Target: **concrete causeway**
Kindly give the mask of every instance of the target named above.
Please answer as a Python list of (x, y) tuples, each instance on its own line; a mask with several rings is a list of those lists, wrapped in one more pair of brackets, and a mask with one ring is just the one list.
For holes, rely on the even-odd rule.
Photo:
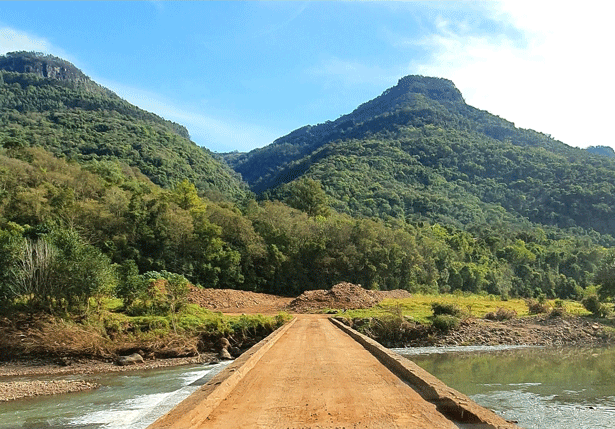
[(248, 351), (219, 374), (168, 413), (151, 425), (147, 429), (238, 428), (410, 428), (416, 429), (439, 428), (517, 428), (492, 412), (477, 405), (466, 396), (450, 388), (408, 360), (394, 353), (338, 322), (319, 315), (300, 315)]

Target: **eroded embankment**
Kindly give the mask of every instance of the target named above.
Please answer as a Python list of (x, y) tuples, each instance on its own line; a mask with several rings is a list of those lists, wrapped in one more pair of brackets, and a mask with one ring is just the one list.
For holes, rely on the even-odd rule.
[[(513, 424), (508, 423), (493, 413), (480, 407), (463, 395), (448, 388), (429, 374), (415, 370), (404, 358), (397, 356), (408, 364), (397, 363), (417, 378), (416, 388), (412, 383), (412, 377), (390, 363), (383, 365), (384, 359), (375, 355), (386, 349), (376, 343), (366, 347), (356, 339), (322, 316), (298, 316), (295, 323), (287, 325), (265, 340), (267, 349), (260, 344), (212, 380), (200, 390), (152, 425), (149, 429), (176, 428), (217, 428), (240, 427), (244, 428), (279, 427), (325, 428), (342, 427), (365, 428), (459, 428), (455, 422), (474, 422), (485, 428), (515, 428)], [(423, 395), (433, 399), (427, 401)]]
[(491, 345), (565, 346), (598, 346), (613, 343), (614, 336), (605, 325), (589, 318), (570, 315), (562, 317), (551, 317), (547, 314), (501, 321), (472, 318), (461, 320), (458, 327), (447, 330), (442, 330), (429, 324), (421, 324), (398, 317), (337, 318), (343, 323), (388, 347), (405, 347)]

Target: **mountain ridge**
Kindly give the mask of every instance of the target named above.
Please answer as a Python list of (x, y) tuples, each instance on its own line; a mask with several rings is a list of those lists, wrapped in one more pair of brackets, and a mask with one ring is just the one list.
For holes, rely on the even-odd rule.
[(162, 186), (169, 187), (184, 179), (188, 179), (204, 192), (215, 193), (234, 200), (244, 198), (247, 188), (234, 172), (225, 164), (216, 159), (210, 151), (193, 143), (186, 128), (128, 103), (110, 90), (94, 82), (68, 61), (49, 55), (16, 51), (0, 57), (0, 122), (5, 126), (0, 131), (0, 143), (4, 146), (40, 146), (58, 156), (63, 156), (82, 162), (105, 160), (117, 160), (138, 168), (154, 182)]
[(615, 223), (610, 220), (611, 207), (615, 207), (615, 164), (612, 159), (569, 146), (542, 133), (517, 127), (511, 122), (483, 110), (467, 105), (461, 93), (450, 80), (418, 76), (407, 76), (374, 99), (362, 104), (350, 113), (319, 125), (302, 127), (276, 140), (270, 145), (245, 154), (233, 154), (225, 159), (247, 181), (253, 191), (283, 199), (289, 183), (303, 177), (320, 181), (336, 210), (354, 215), (402, 218), (454, 224), (459, 227), (488, 222), (510, 220), (567, 228), (580, 227), (584, 230), (615, 235)]

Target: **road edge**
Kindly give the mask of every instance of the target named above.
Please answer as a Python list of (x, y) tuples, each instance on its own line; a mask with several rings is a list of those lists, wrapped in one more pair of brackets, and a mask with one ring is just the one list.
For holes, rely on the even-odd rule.
[(427, 401), (433, 403), (442, 414), (454, 421), (471, 424), (482, 429), (518, 429), (519, 427), (513, 423), (507, 421), (492, 411), (479, 405), (465, 395), (449, 387), (437, 378), (406, 358), (386, 348), (374, 340), (360, 333), (334, 318), (329, 318), (330, 321), (360, 344), (398, 377), (406, 382)]
[(294, 323), (298, 319), (294, 318), (245, 352), (236, 360), (199, 389), (181, 402), (170, 411), (148, 426), (147, 429), (184, 429), (193, 428), (205, 422), (211, 413), (230, 393), (245, 376), (259, 361), (262, 357)]

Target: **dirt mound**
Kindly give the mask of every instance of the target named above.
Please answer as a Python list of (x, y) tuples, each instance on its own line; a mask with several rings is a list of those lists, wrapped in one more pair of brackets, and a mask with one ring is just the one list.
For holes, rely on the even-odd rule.
[(334, 286), (329, 290), (317, 290), (307, 291), (298, 297), (291, 301), (289, 306), (290, 310), (295, 312), (304, 313), (327, 308), (336, 309), (354, 309), (369, 308), (375, 305), (383, 299), (379, 292), (366, 290), (359, 285), (343, 282)]
[(200, 288), (194, 286), (190, 286), (191, 289), (188, 298), (189, 302), (196, 304), (208, 309), (236, 313), (274, 313), (284, 310), (292, 299), (273, 295), (238, 290), (224, 289)]
[(369, 291), (381, 300), (384, 299), (400, 299), (411, 298), (412, 294), (406, 290), (400, 289), (385, 291)]

